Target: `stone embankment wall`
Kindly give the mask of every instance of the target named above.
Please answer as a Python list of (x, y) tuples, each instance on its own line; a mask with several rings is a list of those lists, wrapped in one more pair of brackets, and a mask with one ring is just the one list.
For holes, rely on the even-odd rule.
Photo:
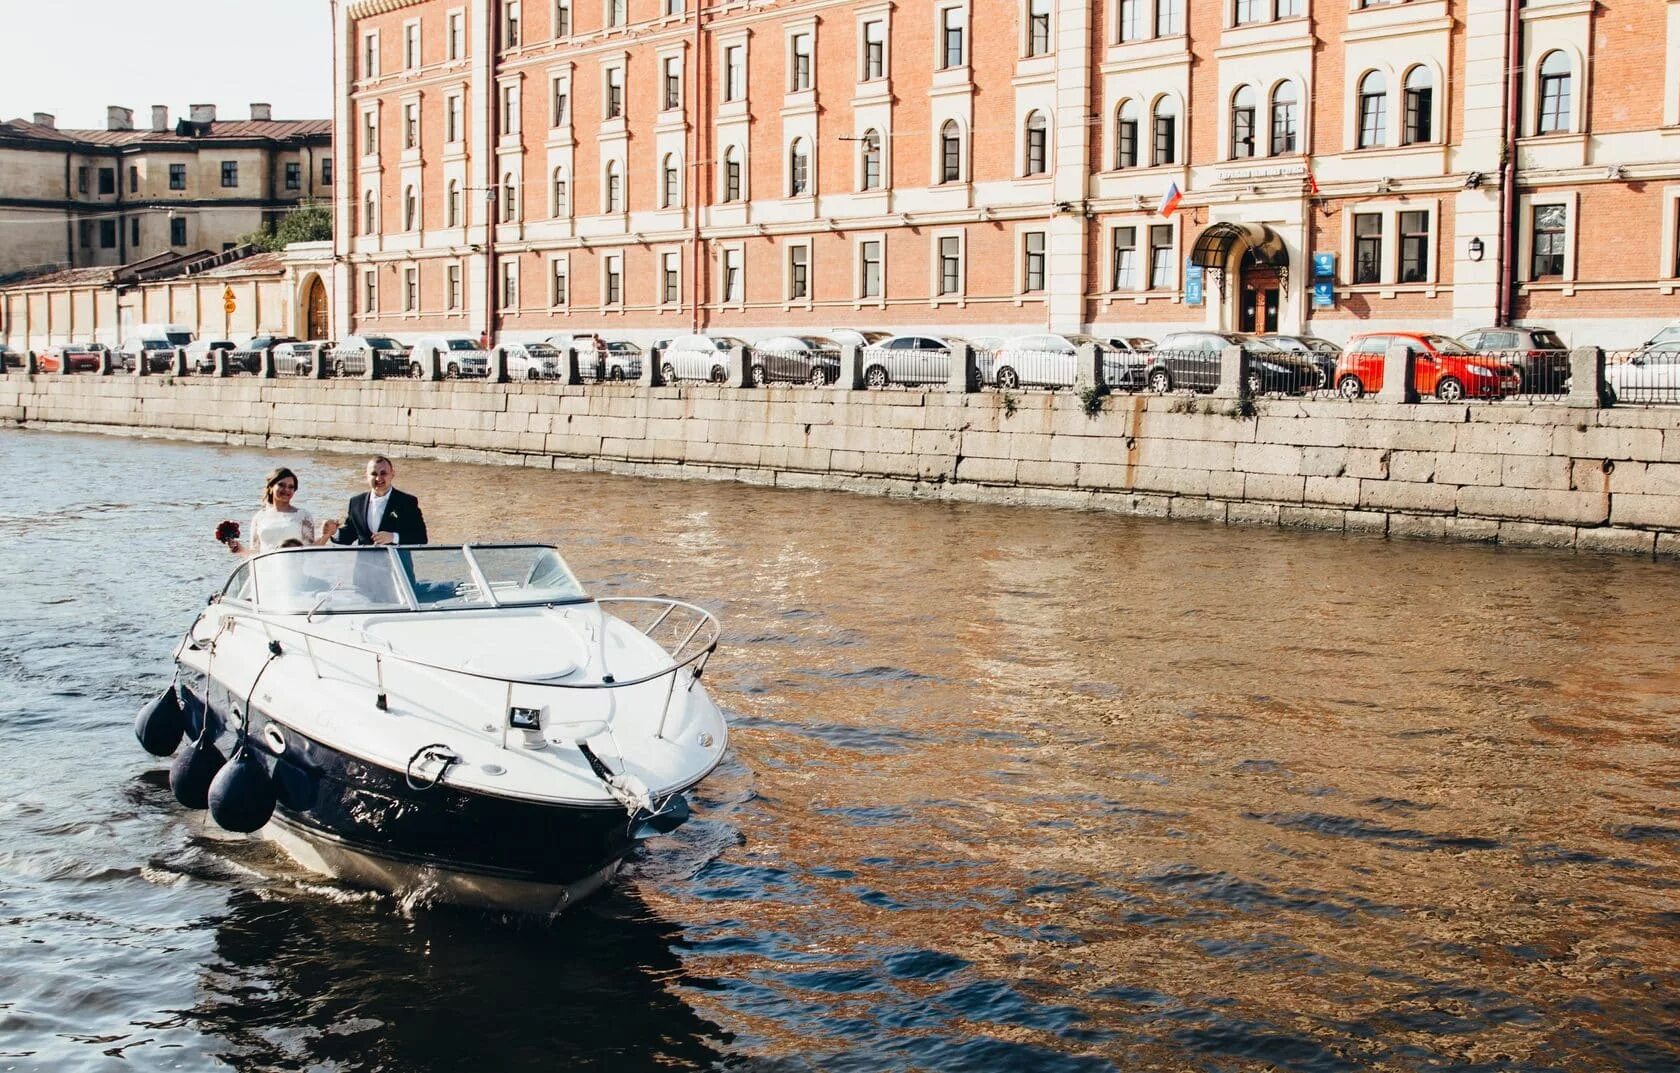
[(1246, 416), (1231, 402), (1189, 397), (1114, 395), (1089, 415), (1075, 394), (864, 391), (786, 387), (747, 390), (709, 385), (656, 388), (629, 386), (18, 375), (0, 376), (0, 422), (13, 426), (173, 437), (270, 447), (381, 452), (410, 456), (945, 498), (1116, 510), (1139, 515), (1680, 556), (1680, 408), (1575, 408), (1559, 405), (1258, 400)]

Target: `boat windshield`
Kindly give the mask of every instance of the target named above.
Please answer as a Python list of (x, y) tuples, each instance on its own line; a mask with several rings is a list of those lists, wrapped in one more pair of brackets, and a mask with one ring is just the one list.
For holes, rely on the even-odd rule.
[(448, 546), (287, 549), (259, 556), (250, 563), (256, 590), (241, 586), (235, 598), (253, 600), (261, 611), (273, 614), (357, 613), (485, 608), (570, 602), (588, 598), (556, 550), (544, 545), (486, 545), (461, 547)]

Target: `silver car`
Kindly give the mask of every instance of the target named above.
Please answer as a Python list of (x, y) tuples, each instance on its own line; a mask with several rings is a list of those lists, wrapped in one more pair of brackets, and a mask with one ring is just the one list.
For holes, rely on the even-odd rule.
[(506, 354), (507, 372), (510, 379), (540, 380), (558, 378), (561, 374), (561, 350), (547, 343), (539, 342), (517, 344), (505, 344), (504, 349)]
[(735, 347), (746, 347), (745, 343), (738, 338), (726, 336), (689, 335), (673, 339), (661, 355), (661, 373), (666, 383), (675, 383), (682, 380), (701, 380), (722, 384), (728, 377), (728, 352)]
[(966, 345), (966, 340), (953, 336), (899, 335), (867, 347), (863, 351), (864, 378), (867, 388), (880, 388), (895, 384), (915, 385), (945, 383), (950, 377), (952, 347)]
[(753, 346), (749, 364), (750, 381), (757, 387), (772, 382), (809, 383), (817, 388), (836, 382), (840, 373), (839, 345), (833, 341), (819, 336), (790, 336), (766, 338)]

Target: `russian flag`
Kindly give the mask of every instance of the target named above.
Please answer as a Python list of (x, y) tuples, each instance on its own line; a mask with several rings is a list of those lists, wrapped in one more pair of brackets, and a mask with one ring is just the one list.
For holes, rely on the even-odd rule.
[(1182, 191), (1174, 180), (1162, 196), (1156, 213), (1161, 216), (1170, 216), (1175, 213), (1182, 199)]

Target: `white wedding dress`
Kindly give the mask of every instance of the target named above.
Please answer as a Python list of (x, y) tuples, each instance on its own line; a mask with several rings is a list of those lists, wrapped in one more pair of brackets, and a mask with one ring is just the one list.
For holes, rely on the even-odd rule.
[(265, 507), (252, 517), (250, 550), (253, 555), (278, 549), (288, 540), (296, 540), (305, 545), (311, 545), (315, 542), (317, 531), (314, 520), (308, 511), (295, 508), (284, 513), (272, 507)]

